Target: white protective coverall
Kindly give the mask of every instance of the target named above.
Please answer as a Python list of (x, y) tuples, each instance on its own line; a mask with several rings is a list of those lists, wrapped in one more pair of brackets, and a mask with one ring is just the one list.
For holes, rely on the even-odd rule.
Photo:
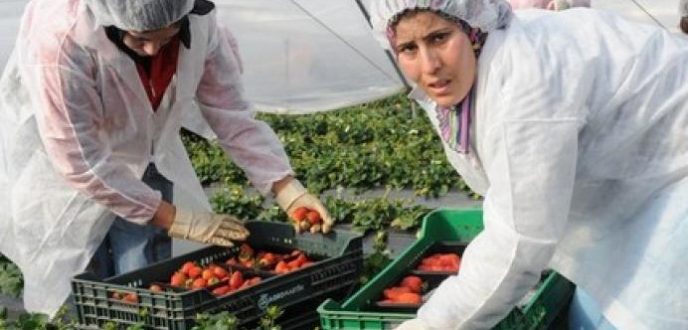
[(182, 205), (186, 209), (211, 210), (191, 164), (178, 134), (182, 123), (192, 123), (196, 129), (208, 123), (222, 145), (261, 193), (267, 194), (275, 182), (293, 173), (285, 153), (274, 132), (264, 123), (254, 119), (254, 113), (244, 99), (240, 76), (240, 64), (235, 43), (229, 32), (218, 26), (214, 13), (204, 16), (190, 15), (191, 47), (180, 47), (178, 69), (159, 108), (154, 112), (141, 82), (134, 62), (107, 38), (103, 27), (96, 24), (93, 14), (82, 0), (34, 0), (29, 3), (22, 19), (17, 45), (0, 82), (0, 210), (0, 251), (18, 265), (24, 274), (24, 303), (28, 311), (52, 314), (64, 303), (70, 292), (70, 279), (85, 269), (116, 215), (143, 225), (151, 219), (161, 200), (160, 194), (142, 182), (141, 177), (148, 164), (153, 161), (161, 173), (175, 183), (175, 197), (180, 195), (194, 205)]
[[(516, 16), (507, 29), (491, 31), (479, 58), (475, 108), (472, 116), (470, 153), (463, 155), (444, 145), (449, 160), (473, 190), (484, 195), (484, 231), (471, 242), (465, 252), (460, 273), (444, 281), (418, 313), (420, 322), (433, 329), (487, 329), (500, 321), (538, 280), (541, 271), (549, 266), (573, 281), (598, 301), (606, 318), (619, 329), (688, 330), (688, 264), (683, 256), (688, 250), (688, 73), (688, 42), (653, 26), (633, 24), (611, 14), (585, 9), (573, 9), (562, 12), (528, 11)], [(439, 127), (434, 103), (418, 89), (411, 94), (422, 104), (434, 126)]]

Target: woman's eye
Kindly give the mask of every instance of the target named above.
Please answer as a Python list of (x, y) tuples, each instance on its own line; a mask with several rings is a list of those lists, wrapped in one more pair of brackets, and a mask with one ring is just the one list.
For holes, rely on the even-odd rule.
[(436, 34), (431, 37), (432, 42), (437, 43), (441, 42), (447, 39), (448, 35), (447, 33), (442, 33), (440, 34)]
[(398, 46), (397, 52), (400, 53), (412, 53), (414, 50), (415, 52), (416, 47), (412, 45), (403, 45), (399, 47)]

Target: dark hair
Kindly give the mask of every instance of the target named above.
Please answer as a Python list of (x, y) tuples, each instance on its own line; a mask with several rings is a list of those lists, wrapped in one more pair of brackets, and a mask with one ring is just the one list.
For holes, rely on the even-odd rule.
[(684, 33), (688, 34), (688, 16), (685, 16), (680, 19), (680, 23), (679, 26), (683, 33)]
[(441, 11), (437, 10), (422, 8), (409, 8), (400, 12), (395, 15), (389, 20), (388, 27), (389, 27), (395, 30), (399, 22), (403, 18), (410, 17), (423, 12), (428, 12), (433, 13), (448, 21), (457, 23), (464, 32), (468, 33), (472, 29), (468, 23), (462, 20), (457, 17), (447, 14)]

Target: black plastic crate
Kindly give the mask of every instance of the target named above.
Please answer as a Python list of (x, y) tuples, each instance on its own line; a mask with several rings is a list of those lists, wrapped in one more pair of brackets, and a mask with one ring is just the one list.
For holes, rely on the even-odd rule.
[[(318, 305), (327, 298), (344, 299), (357, 286), (363, 262), (362, 249), (362, 238), (360, 234), (337, 230), (325, 235), (308, 233), (296, 235), (291, 224), (253, 221), (245, 224), (251, 233), (247, 243), (255, 249), (274, 250), (301, 250), (316, 261), (311, 265), (280, 276), (266, 276), (261, 283), (220, 297), (215, 296), (205, 289), (186, 291), (169, 290), (158, 294), (147, 289), (151, 283), (168, 281), (170, 275), (188, 261), (194, 261), (202, 265), (222, 262), (238, 253), (239, 248), (209, 247), (164, 261), (139, 270), (102, 280), (97, 279), (90, 272), (79, 275), (72, 280), (72, 289), (80, 326), (85, 329), (96, 329), (108, 322), (115, 322), (124, 326), (141, 323), (150, 329), (192, 329), (197, 313), (213, 313), (225, 311), (235, 314), (241, 327), (250, 328), (255, 326), (268, 306), (275, 305), (286, 311), (278, 321), (285, 329), (300, 329), (313, 318), (302, 308), (308, 305), (314, 317)], [(132, 292), (137, 294), (138, 302), (128, 303), (112, 298), (112, 292)]]

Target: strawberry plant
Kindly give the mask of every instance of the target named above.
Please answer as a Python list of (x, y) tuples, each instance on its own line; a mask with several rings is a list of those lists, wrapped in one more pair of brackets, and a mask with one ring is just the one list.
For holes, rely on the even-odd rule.
[(238, 167), (228, 162), (227, 157), (222, 149), (215, 143), (208, 142), (207, 140), (188, 131), (182, 130), (182, 139), (185, 145), (196, 173), (201, 183), (206, 185), (215, 182), (220, 182), (225, 181), (237, 184), (248, 185), (248, 182), (243, 173)]
[(4, 294), (13, 297), (19, 297), (21, 294), (23, 285), (23, 281), (21, 272), (17, 266), (10, 261), (4, 256), (0, 255), (0, 294)]
[(241, 219), (256, 219), (259, 215), (264, 199), (261, 195), (247, 193), (243, 186), (234, 184), (235, 185), (228, 185), (223, 187), (211, 197), (210, 202), (216, 212), (230, 214)]
[[(411, 201), (397, 200), (390, 200), (384, 197), (350, 201), (327, 196), (323, 201), (335, 223), (351, 223), (354, 229), (361, 232), (372, 230), (382, 230), (388, 228), (394, 228), (404, 230), (410, 230), (419, 226), (423, 216), (428, 213), (431, 209), (418, 205), (414, 205)], [(262, 220), (288, 222), (287, 215), (278, 207), (274, 205), (268, 208), (262, 208), (263, 198), (259, 196), (248, 194), (240, 187), (235, 187), (220, 189), (211, 199), (212, 204), (215, 212), (231, 214), (245, 220)]]
[(364, 267), (360, 278), (361, 284), (365, 284), (388, 265), (392, 261), (390, 252), (387, 248), (387, 233), (384, 231), (378, 231), (375, 235), (373, 243), (373, 251), (364, 259)]
[[(238, 329), (238, 319), (232, 314), (226, 311), (215, 314), (199, 314), (196, 319), (197, 323), (191, 330), (214, 330), (218, 329), (227, 330), (234, 330)], [(269, 306), (266, 310), (265, 314), (260, 321), (260, 327), (257, 329), (264, 330), (281, 330), (280, 326), (276, 324), (276, 320), (284, 313), (278, 306)]]
[(238, 323), (238, 319), (232, 314), (226, 311), (211, 315), (205, 314), (199, 314), (197, 317), (197, 325), (192, 328), (192, 330), (203, 330), (222, 329), (233, 330), (237, 329)]
[[(259, 114), (258, 118), (267, 122), (276, 132), (284, 145), (293, 167), (301, 180), (314, 192), (318, 192), (339, 187), (354, 188), (362, 191), (379, 187), (389, 187), (397, 189), (412, 189), (418, 196), (438, 197), (452, 190), (470, 191), (447, 161), (438, 138), (425, 115), (412, 117), (408, 113), (409, 101), (402, 95), (337, 111), (304, 115)], [(220, 182), (245, 185), (249, 184), (241, 170), (229, 161), (216, 143), (211, 143), (187, 133), (184, 140), (199, 178), (206, 184)]]
[[(0, 329), (5, 330), (65, 330), (76, 330), (77, 328), (76, 323), (68, 317), (68, 311), (66, 307), (62, 307), (51, 321), (47, 315), (38, 313), (22, 313), (13, 320), (8, 320), (8, 311), (4, 308), (0, 308)], [(129, 330), (136, 330), (134, 329), (126, 329)]]

